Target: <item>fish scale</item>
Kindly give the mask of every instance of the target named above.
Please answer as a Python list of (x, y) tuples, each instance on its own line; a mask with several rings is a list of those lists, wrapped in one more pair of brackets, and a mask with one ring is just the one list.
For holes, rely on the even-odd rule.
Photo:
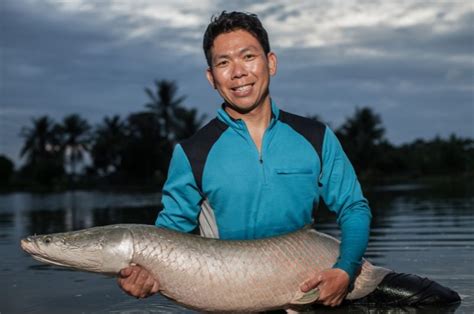
[[(34, 257), (44, 262), (88, 271), (114, 273), (132, 263), (139, 265), (147, 269), (159, 281), (161, 293), (188, 307), (204, 311), (259, 311), (289, 307), (293, 304), (299, 304), (315, 300), (302, 298), (304, 294), (299, 289), (300, 284), (316, 272), (332, 267), (336, 261), (339, 251), (339, 242), (334, 238), (309, 228), (305, 228), (296, 232), (281, 236), (257, 240), (234, 241), (210, 239), (160, 228), (149, 225), (110, 225), (65, 233), (46, 235), (51, 238), (46, 245), (45, 236), (35, 236), (22, 240), (22, 247)], [(362, 298), (374, 290), (389, 270), (374, 266), (364, 260), (360, 273), (356, 278), (353, 290), (347, 295), (347, 299)]]

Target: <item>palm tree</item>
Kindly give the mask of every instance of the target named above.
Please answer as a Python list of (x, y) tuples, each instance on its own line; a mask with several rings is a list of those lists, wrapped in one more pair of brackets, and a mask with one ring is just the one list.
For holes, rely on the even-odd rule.
[(10, 181), (10, 180), (14, 173), (14, 168), (15, 168), (14, 164), (8, 157), (4, 155), (0, 155), (0, 186), (7, 186), (7, 185)]
[(170, 142), (162, 137), (160, 125), (156, 123), (156, 116), (151, 112), (139, 112), (129, 115), (127, 122), (127, 142), (125, 147), (121, 164), (121, 169), (126, 176), (134, 180), (145, 181), (151, 179), (159, 172), (166, 171), (171, 153)]
[(176, 110), (176, 114), (177, 126), (175, 132), (176, 139), (179, 140), (185, 139), (191, 136), (198, 131), (201, 126), (206, 118), (206, 115), (202, 115), (198, 118), (196, 108), (188, 109), (182, 107)]
[(177, 87), (175, 82), (166, 80), (155, 80), (156, 91), (154, 92), (149, 88), (145, 88), (145, 91), (152, 102), (146, 104), (146, 107), (153, 111), (157, 116), (159, 124), (162, 126), (162, 137), (163, 137), (174, 143), (176, 139), (176, 137), (174, 133), (177, 127), (176, 115), (176, 111), (180, 109), (185, 96), (177, 97)]
[(94, 167), (101, 173), (106, 175), (118, 171), (121, 165), (123, 152), (126, 144), (127, 126), (125, 122), (117, 114), (112, 117), (104, 117), (102, 124), (96, 127), (94, 142), (91, 151)]
[(72, 114), (64, 117), (61, 128), (63, 139), (62, 145), (64, 149), (66, 162), (70, 165), (73, 176), (75, 177), (78, 163), (82, 161), (86, 152), (88, 152), (91, 140), (90, 135), (90, 131), (91, 127), (87, 121), (83, 119), (77, 114)]
[(356, 169), (362, 171), (367, 170), (373, 161), (376, 159), (377, 151), (376, 147), (383, 141), (383, 137), (385, 130), (382, 125), (380, 116), (374, 113), (371, 108), (365, 107), (361, 109), (357, 108), (353, 117), (347, 119), (347, 120), (340, 128), (337, 133), (340, 138), (345, 149)]
[(43, 116), (38, 119), (32, 118), (33, 127), (23, 127), (19, 136), (24, 137), (25, 141), (20, 153), (20, 157), (26, 157), (27, 161), (21, 172), (28, 177), (33, 179), (41, 184), (48, 185), (52, 183), (54, 179), (62, 176), (64, 172), (63, 161), (63, 153), (61, 145), (60, 128), (52, 119), (47, 116)]
[(20, 153), (20, 157), (27, 156), (27, 163), (34, 166), (39, 160), (50, 157), (60, 152), (61, 148), (60, 143), (60, 139), (59, 128), (49, 116), (43, 116), (36, 119), (32, 119), (33, 127), (23, 127), (19, 136), (24, 137), (25, 141)]

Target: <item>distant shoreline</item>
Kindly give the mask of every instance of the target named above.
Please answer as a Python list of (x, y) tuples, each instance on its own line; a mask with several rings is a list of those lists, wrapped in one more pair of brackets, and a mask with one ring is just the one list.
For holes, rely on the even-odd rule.
[[(415, 177), (406, 175), (396, 176), (388, 176), (383, 178), (377, 177), (369, 177), (361, 178), (360, 181), (363, 190), (369, 193), (378, 192), (404, 192), (427, 189), (464, 190), (467, 192), (474, 191), (474, 173), (467, 174), (422, 176)], [(0, 194), (24, 192), (29, 193), (53, 193), (75, 191), (92, 191), (115, 192), (147, 192), (152, 193), (157, 192), (161, 192), (162, 187), (162, 183), (158, 182), (129, 184), (128, 185), (91, 182), (83, 182), (79, 181), (75, 183), (53, 185), (47, 186), (20, 184), (0, 187)]]

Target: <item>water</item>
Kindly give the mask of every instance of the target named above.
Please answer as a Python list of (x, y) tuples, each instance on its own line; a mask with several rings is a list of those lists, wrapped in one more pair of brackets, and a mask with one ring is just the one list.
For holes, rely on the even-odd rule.
[[(18, 193), (0, 195), (0, 250), (1, 254), (0, 279), (3, 288), (0, 297), (0, 314), (11, 313), (185, 313), (185, 309), (158, 295), (144, 300), (137, 300), (126, 295), (117, 287), (115, 279), (101, 275), (72, 271), (53, 266), (44, 265), (34, 260), (19, 248), (19, 240), (25, 235), (58, 232), (114, 223), (140, 223), (153, 224), (159, 207), (159, 194), (141, 193), (109, 193), (77, 191), (73, 192), (42, 195), (38, 194)], [(401, 272), (413, 273), (430, 278), (457, 291), (463, 298), (461, 305), (456, 309), (456, 313), (474, 313), (474, 236), (473, 232), (474, 216), (474, 196), (470, 194), (445, 195), (439, 191), (430, 191), (414, 186), (397, 186), (368, 194), (374, 213), (373, 225), (369, 247), (365, 256), (374, 263)], [(323, 211), (318, 215), (317, 230), (338, 236), (338, 231), (333, 217)], [(340, 308), (330, 312), (345, 313), (373, 313), (390, 311), (386, 309), (350, 308)], [(391, 308), (390, 313), (420, 313), (428, 310)], [(428, 311), (442, 313), (447, 310), (437, 308)], [(315, 312), (326, 313), (327, 309)]]

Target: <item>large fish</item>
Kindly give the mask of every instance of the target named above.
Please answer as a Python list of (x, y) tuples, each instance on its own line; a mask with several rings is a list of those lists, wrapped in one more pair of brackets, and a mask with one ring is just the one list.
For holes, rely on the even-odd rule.
[[(36, 259), (42, 262), (92, 272), (116, 274), (123, 268), (131, 264), (136, 264), (145, 268), (159, 280), (161, 293), (188, 307), (205, 311), (260, 311), (281, 308), (288, 308), (292, 305), (314, 302), (318, 296), (317, 290), (304, 294), (299, 289), (300, 284), (316, 272), (332, 267), (339, 253), (339, 242), (334, 238), (309, 228), (281, 236), (258, 240), (232, 241), (211, 239), (177, 232), (149, 225), (118, 224), (70, 232), (45, 235), (31, 236), (21, 241), (22, 248)], [(347, 299), (357, 299), (365, 296), (374, 290), (389, 270), (374, 266), (364, 260), (361, 270)]]

